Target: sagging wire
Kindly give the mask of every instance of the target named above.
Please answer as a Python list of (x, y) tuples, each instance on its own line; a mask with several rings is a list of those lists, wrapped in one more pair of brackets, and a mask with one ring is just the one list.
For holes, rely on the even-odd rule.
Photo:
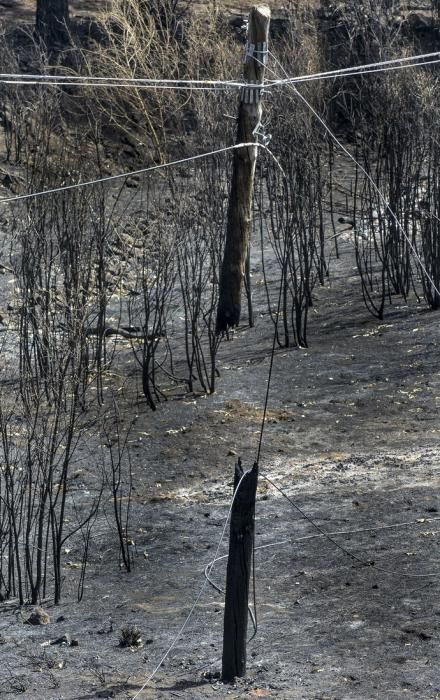
[[(256, 546), (255, 551), (276, 547), (288, 544), (300, 544), (311, 540), (339, 536), (350, 536), (350, 535), (384, 531), (385, 530), (406, 528), (409, 527), (416, 527), (423, 524), (440, 521), (440, 517), (429, 517), (401, 523), (397, 523), (345, 530), (340, 530), (328, 532), (323, 531), (316, 534), (303, 536), (298, 538), (289, 538)], [(205, 576), (208, 580), (209, 584), (217, 591), (223, 595), (224, 591), (211, 579), (209, 567), (228, 558), (227, 553), (208, 563), (205, 569)]]
[[(380, 200), (391, 216), (395, 224), (405, 239), (411, 252), (418, 263), (420, 268), (426, 276), (426, 277), (435, 293), (440, 297), (440, 291), (431, 277), (425, 265), (421, 259), (414, 245), (409, 237), (406, 233), (400, 221), (388, 202), (385, 196), (377, 185), (373, 178), (364, 167), (360, 164), (352, 153), (345, 147), (322, 117), (292, 83), (290, 86), (294, 92), (312, 113), (339, 148), (343, 151), (348, 158), (356, 165), (369, 181)], [(273, 53), (269, 52), (271, 56), (281, 69), (286, 76), (287, 72)], [(267, 70), (276, 75), (274, 71), (265, 66)]]
[(274, 154), (268, 148), (265, 144), (256, 141), (254, 142), (246, 142), (229, 146), (199, 154), (133, 171), (104, 177), (93, 180), (66, 185), (48, 189), (37, 192), (19, 195), (15, 195), (11, 197), (0, 198), (0, 204), (15, 202), (71, 190), (86, 187), (148, 173), (202, 159), (215, 155), (242, 148), (257, 147), (266, 150), (281, 170), (282, 168)]
[(319, 532), (321, 536), (325, 538), (333, 544), (345, 554), (364, 567), (368, 567), (387, 575), (396, 576), (407, 578), (427, 578), (440, 577), (440, 572), (428, 574), (415, 574), (394, 570), (390, 570), (376, 565), (375, 561), (367, 561), (358, 556), (336, 541), (331, 533), (328, 533), (319, 526), (312, 517), (305, 513), (305, 511), (280, 487), (271, 479), (266, 475), (260, 474), (261, 478), (265, 479), (269, 483), (284, 497), (297, 512)]
[[(436, 292), (440, 295), (434, 282), (431, 278), (412, 243), (406, 234), (397, 217), (372, 178), (340, 141), (322, 118), (297, 89), (293, 83), (302, 81), (288, 78), (284, 81), (277, 77), (277, 83), (272, 82), (269, 86), (284, 84), (289, 85), (312, 112), (336, 143), (361, 170), (373, 185), (381, 200), (388, 210), (407, 241), (416, 259)], [(280, 287), (273, 340), (262, 420), (257, 451), (256, 463), (259, 463), (266, 419), (274, 360), (277, 332), (281, 305), (282, 287), (284, 279), (286, 248), (286, 240), (284, 246)], [(374, 562), (366, 562), (341, 545), (316, 524), (283, 490), (278, 487), (266, 475), (260, 475), (274, 486), (290, 503), (295, 509), (317, 529), (321, 536), (325, 537), (348, 556), (363, 566), (374, 566)], [(436, 576), (440, 574), (408, 574), (389, 570), (375, 566), (375, 569), (383, 573), (393, 575), (401, 575), (405, 577), (424, 578), (432, 576)], [(347, 75), (350, 69), (343, 69), (336, 72), (332, 72), (333, 76), (340, 75)], [(271, 51), (267, 52), (278, 64), (287, 77), (287, 73)], [(270, 70), (264, 62), (255, 57), (256, 61), (265, 66), (266, 70)], [(396, 63), (396, 61), (381, 62), (383, 66)], [(328, 77), (329, 74), (316, 74), (316, 78)], [(434, 54), (420, 56), (423, 58), (434, 55), (439, 56), (439, 51)], [(255, 603), (255, 568), (254, 570), (254, 605)], [(400, 59), (401, 62), (410, 61), (409, 59)], [(372, 66), (372, 64), (363, 67), (364, 69)], [(354, 74), (363, 74), (359, 71)]]

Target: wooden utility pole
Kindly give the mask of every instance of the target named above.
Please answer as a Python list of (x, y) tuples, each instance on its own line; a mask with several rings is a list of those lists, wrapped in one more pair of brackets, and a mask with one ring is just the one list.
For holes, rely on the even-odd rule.
[[(234, 150), (233, 170), (228, 211), (226, 241), (220, 279), (220, 287), (216, 323), (216, 334), (221, 334), (239, 323), (241, 310), (241, 291), (249, 247), (251, 223), (254, 176), (258, 146), (250, 146)], [(244, 66), (244, 78), (249, 87), (242, 88), (238, 116), (237, 143), (255, 143), (258, 138), (258, 130), (261, 125), (262, 110), (261, 95), (267, 57), (270, 19), (270, 8), (265, 5), (257, 5), (250, 11), (248, 23), (248, 33)]]
[(229, 552), (227, 571), (224, 624), (222, 667), (222, 679), (227, 682), (231, 681), (236, 677), (243, 677), (246, 672), (246, 655), (249, 587), (254, 539), (255, 517), (255, 503), (258, 475), (258, 465), (254, 464), (253, 468), (243, 477), (243, 469), (239, 459), (235, 469), (234, 490), (240, 485), (233, 504), (231, 514)]

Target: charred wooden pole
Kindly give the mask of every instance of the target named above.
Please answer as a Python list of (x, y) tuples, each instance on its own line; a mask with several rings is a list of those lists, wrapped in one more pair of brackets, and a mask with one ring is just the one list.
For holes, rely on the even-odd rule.
[(255, 503), (258, 475), (258, 465), (255, 463), (252, 469), (243, 476), (241, 461), (239, 459), (235, 469), (234, 492), (239, 488), (236, 494), (231, 513), (230, 533), (226, 588), (222, 664), (222, 679), (227, 682), (231, 681), (236, 677), (243, 677), (246, 672), (246, 655), (249, 587), (254, 539), (255, 517)]
[[(217, 310), (216, 327), (217, 334), (223, 334), (230, 327), (237, 326), (240, 319), (242, 286), (249, 246), (252, 210), (252, 202), (254, 178), (258, 146), (247, 146), (234, 151), (233, 169), (228, 211), (226, 241), (220, 279), (219, 301)], [(244, 67), (244, 78), (249, 87), (242, 88), (239, 109), (237, 135), (237, 143), (256, 143), (262, 115), (261, 95), (267, 56), (270, 19), (270, 8), (264, 5), (254, 6), (249, 15), (248, 34)]]

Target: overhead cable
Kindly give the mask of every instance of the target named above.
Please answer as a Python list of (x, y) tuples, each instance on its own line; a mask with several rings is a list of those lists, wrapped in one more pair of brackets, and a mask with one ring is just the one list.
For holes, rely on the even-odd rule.
[[(298, 90), (295, 85), (291, 84), (290, 86), (294, 92), (312, 113), (332, 139), (345, 154), (359, 169), (368, 180), (385, 208), (391, 216), (394, 222), (406, 241), (410, 250), (423, 273), (424, 273), (432, 288), (440, 299), (440, 291), (428, 271), (410, 238), (405, 231), (400, 221), (387, 200), (385, 196), (377, 185), (373, 178), (363, 166), (358, 161), (352, 153), (344, 146), (339, 138), (334, 133), (322, 117), (308, 101)], [(274, 55), (270, 53), (283, 72), (287, 75), (287, 73), (282, 65)], [(266, 71), (275, 72), (266, 66)]]
[(108, 176), (101, 178), (56, 187), (32, 193), (17, 195), (0, 199), (0, 204), (16, 202), (80, 188), (131, 177), (183, 164), (226, 152), (243, 148), (257, 147), (267, 151), (278, 167), (284, 172), (278, 160), (266, 145), (258, 142), (244, 142), (203, 153), (156, 165), (124, 173)]
[(155, 78), (142, 78), (90, 76), (80, 76), (71, 74), (65, 75), (0, 73), (0, 81), (11, 81), (9, 82), (21, 81), (25, 83), (29, 81), (45, 81), (48, 83), (66, 82), (74, 84), (79, 83), (84, 83), (92, 85), (111, 83), (118, 83), (131, 84), (135, 86), (148, 86), (195, 87), (218, 87), (237, 88), (246, 87), (247, 83), (243, 81), (203, 79), (177, 79)]
[[(42, 79), (24, 80), (13, 80), (0, 78), (0, 84), (16, 85), (71, 87), (90, 87), (113, 88), (129, 88), (157, 90), (192, 91), (203, 91), (216, 92), (229, 90), (230, 85), (215, 85), (209, 86), (185, 85), (149, 84), (135, 84), (122, 80), (115, 79), (111, 82), (95, 82), (92, 80), (82, 80), (78, 82), (70, 81), (66, 79), (62, 81), (50, 81), (46, 78)], [(246, 87), (245, 83), (241, 86), (237, 84), (231, 87), (235, 88)]]
[(276, 77), (275, 79), (266, 81), (266, 85), (270, 87), (314, 80), (347, 76), (372, 72), (376, 70), (384, 70), (402, 67), (409, 63), (411, 67), (415, 67), (429, 63), (426, 59), (433, 59), (432, 62), (436, 63), (440, 61), (440, 51), (398, 58), (383, 61), (355, 66), (312, 74), (307, 74), (290, 78), (284, 68), (285, 78)]
[[(239, 89), (247, 86), (247, 82), (232, 80), (195, 79), (142, 78), (91, 76), (34, 74), (11, 73), (0, 73), (0, 83), (23, 85), (49, 85), (56, 84), (60, 86), (129, 87), (149, 89), (200, 90), (218, 90)], [(397, 58), (311, 74), (266, 80), (265, 87), (275, 87), (318, 80), (353, 76), (436, 64), (440, 62), (440, 51)]]

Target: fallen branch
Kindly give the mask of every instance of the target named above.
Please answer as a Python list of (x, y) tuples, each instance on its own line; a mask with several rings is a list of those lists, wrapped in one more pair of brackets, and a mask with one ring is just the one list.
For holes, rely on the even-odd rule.
[(142, 331), (141, 327), (133, 326), (121, 326), (115, 327), (111, 326), (107, 326), (102, 330), (95, 328), (91, 328), (87, 329), (87, 336), (97, 336), (101, 334), (105, 337), (108, 337), (118, 335), (126, 339), (142, 339), (146, 338), (149, 340), (156, 340), (160, 337), (165, 337), (164, 334), (157, 336), (145, 335)]

